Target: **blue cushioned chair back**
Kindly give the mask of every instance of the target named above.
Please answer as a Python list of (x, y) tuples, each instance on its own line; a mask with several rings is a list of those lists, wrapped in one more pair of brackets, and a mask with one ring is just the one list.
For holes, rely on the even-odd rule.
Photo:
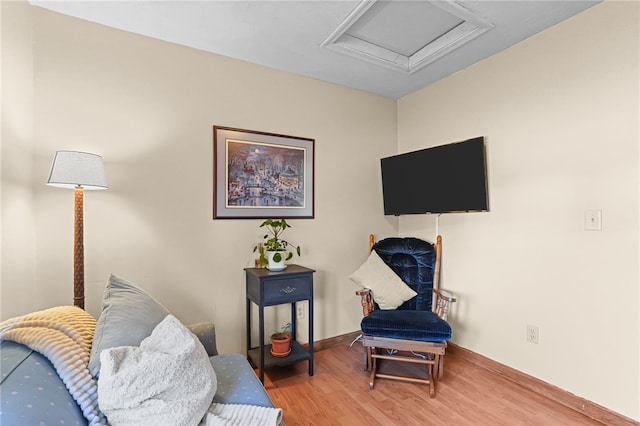
[(383, 261), (407, 284), (416, 292), (417, 296), (405, 302), (397, 310), (432, 310), (433, 283), (436, 254), (434, 245), (420, 239), (409, 237), (403, 238), (391, 237), (379, 241), (372, 247)]

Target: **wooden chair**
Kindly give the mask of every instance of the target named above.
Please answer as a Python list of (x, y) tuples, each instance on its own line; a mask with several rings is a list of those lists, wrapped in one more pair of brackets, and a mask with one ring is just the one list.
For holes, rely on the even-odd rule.
[[(428, 384), (430, 397), (434, 398), (437, 380), (443, 376), (445, 350), (452, 333), (451, 328), (446, 321), (450, 305), (457, 300), (454, 295), (439, 288), (439, 280), (442, 239), (439, 235), (435, 245), (416, 238), (387, 238), (374, 244), (374, 236), (370, 234), (370, 249), (375, 251), (380, 257), (417, 295), (395, 309), (387, 310), (379, 309), (371, 290), (366, 288), (355, 292), (360, 296), (364, 317), (361, 322), (362, 342), (365, 349), (365, 369), (371, 370), (369, 387), (373, 390), (375, 378), (387, 378)], [(378, 371), (379, 360), (391, 360), (427, 365), (427, 379), (382, 373)]]

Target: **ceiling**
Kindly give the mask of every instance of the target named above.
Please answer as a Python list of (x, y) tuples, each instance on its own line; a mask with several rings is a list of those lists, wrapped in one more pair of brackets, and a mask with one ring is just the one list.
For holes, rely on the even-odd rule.
[(602, 0), (508, 0), (471, 0), (351, 1), (346, 0), (232, 1), (174, 1), (80, 0), (70, 1), (30, 0), (31, 4), (64, 14), (127, 31), (313, 78), (396, 99), (415, 91), (540, 32), (596, 4)]

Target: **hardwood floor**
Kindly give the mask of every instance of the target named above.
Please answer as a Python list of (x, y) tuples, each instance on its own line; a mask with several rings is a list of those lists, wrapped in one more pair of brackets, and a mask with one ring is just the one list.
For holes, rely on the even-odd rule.
[[(603, 424), (542, 396), (466, 360), (463, 351), (447, 352), (444, 379), (438, 383), (436, 399), (429, 398), (427, 385), (381, 379), (377, 379), (373, 390), (369, 390), (368, 373), (363, 370), (363, 348), (358, 342), (349, 348), (348, 342), (341, 342), (336, 346), (315, 352), (314, 376), (309, 378), (306, 361), (292, 366), (267, 370), (265, 376), (265, 386), (275, 405), (283, 409), (286, 426), (305, 425), (423, 425), (599, 425)], [(387, 362), (386, 368), (420, 371), (424, 366)]]

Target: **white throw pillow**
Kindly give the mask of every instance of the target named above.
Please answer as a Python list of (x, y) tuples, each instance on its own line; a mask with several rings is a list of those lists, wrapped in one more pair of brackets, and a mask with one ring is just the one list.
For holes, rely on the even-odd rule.
[(395, 309), (411, 298), (415, 297), (418, 294), (406, 284), (401, 279), (379, 256), (373, 249), (367, 260), (348, 278), (356, 283), (371, 290), (374, 300), (381, 309)]
[(142, 341), (139, 346), (123, 346), (104, 349), (100, 355), (101, 365), (98, 383), (98, 396), (100, 408), (112, 426), (127, 425), (157, 425), (161, 424), (184, 425), (197, 425), (206, 413), (217, 390), (217, 378), (204, 348), (196, 336), (187, 329), (179, 320), (169, 314), (156, 326), (151, 335)]

